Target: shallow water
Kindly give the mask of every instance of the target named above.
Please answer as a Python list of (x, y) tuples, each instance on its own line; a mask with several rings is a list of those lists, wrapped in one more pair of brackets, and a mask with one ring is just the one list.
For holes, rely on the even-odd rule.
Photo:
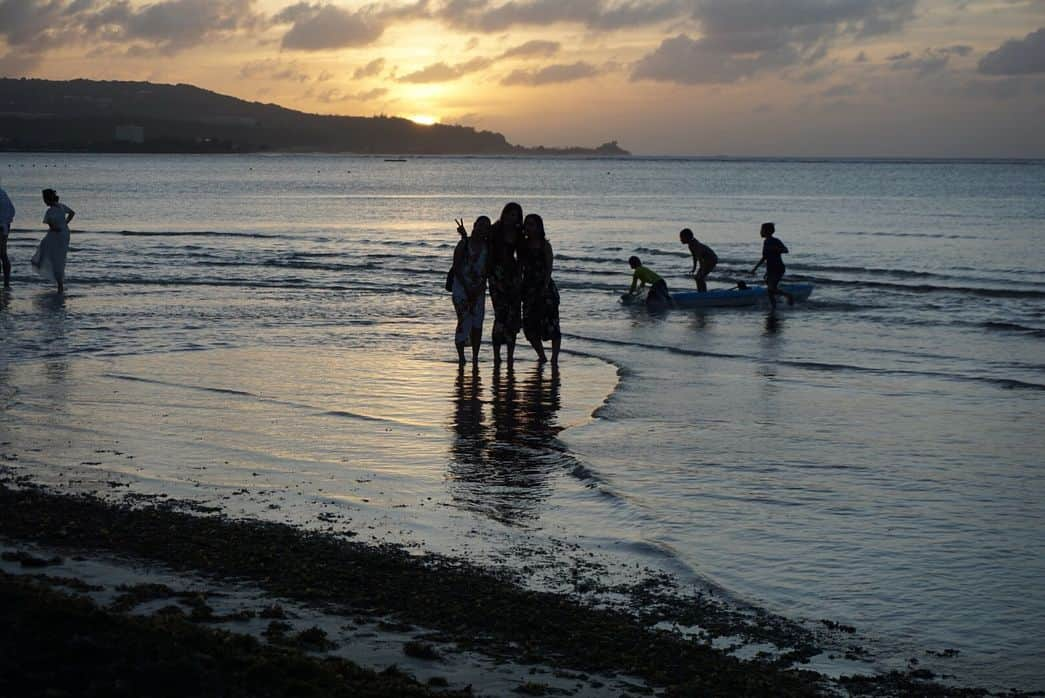
[[(874, 639), (881, 666), (900, 666), (929, 650), (959, 649), (936, 666), (965, 680), (997, 687), (1045, 685), (1040, 637), (1045, 629), (1045, 495), (1041, 463), (1045, 365), (1045, 255), (1038, 240), (1045, 224), (1045, 163), (735, 162), (660, 160), (369, 159), (326, 156), (99, 156), (7, 155), (0, 170), (18, 211), (11, 242), (16, 287), (1, 298), (0, 431), (11, 464), (55, 480), (61, 466), (104, 482), (108, 473), (176, 493), (204, 488), (231, 510), (313, 524), (319, 511), (349, 528), (366, 520), (370, 536), (497, 560), (512, 535), (567, 537), (718, 584), (734, 596), (794, 617), (843, 621)], [(555, 250), (567, 354), (559, 375), (537, 370), (527, 348), (512, 379), (484, 363), (476, 377), (452, 363), (452, 309), (441, 286), (455, 238), (452, 219), (496, 214), (509, 198), (543, 215)], [(711, 286), (741, 281), (759, 256), (758, 223), (772, 219), (788, 247), (788, 277), (817, 285), (809, 302), (771, 314), (763, 308), (652, 313), (616, 303), (629, 281), (625, 259), (635, 253), (677, 288), (687, 288), (689, 262), (676, 231), (691, 226), (722, 258)], [(64, 300), (30, 277), (27, 259), (41, 234), (38, 190), (53, 185), (77, 212)]]

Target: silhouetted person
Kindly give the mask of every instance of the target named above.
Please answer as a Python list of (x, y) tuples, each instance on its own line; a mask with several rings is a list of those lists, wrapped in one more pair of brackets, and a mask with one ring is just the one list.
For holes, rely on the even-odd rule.
[(536, 214), (528, 214), (524, 222), (524, 242), (519, 254), (522, 267), (523, 311), (523, 327), (525, 335), (537, 354), (539, 364), (548, 361), (542, 342), (550, 340), (552, 344), (551, 362), (557, 365), (561, 346), (561, 337), (559, 313), (560, 295), (552, 276), (554, 253), (551, 245), (547, 240), (542, 217)]
[(645, 288), (647, 283), (651, 286), (646, 298), (646, 303), (672, 305), (672, 300), (666, 282), (657, 274), (650, 269), (642, 265), (640, 258), (636, 256), (631, 256), (628, 261), (629, 265), (633, 271), (633, 276), (629, 294), (633, 295)]
[(774, 223), (768, 222), (761, 225), (760, 234), (764, 241), (761, 260), (750, 270), (753, 275), (764, 261), (766, 265), (765, 279), (767, 286), (768, 296), (772, 307), (776, 308), (776, 296), (781, 295), (785, 297), (790, 305), (794, 305), (794, 297), (789, 293), (778, 288), (786, 269), (781, 256), (790, 252), (782, 241), (774, 237), (775, 229)]
[(501, 347), (506, 344), (509, 369), (513, 367), (517, 336), (522, 326), (522, 278), (517, 249), (522, 237), (523, 210), (518, 203), (510, 202), (504, 206), (500, 218), (493, 226), (491, 234), (491, 256), (489, 280), (489, 293), (494, 312), (494, 319), (491, 338), (495, 365), (501, 362)]
[(9, 259), (7, 251), (7, 245), (11, 227), (16, 213), (14, 206), (5, 190), (0, 187), (0, 266), (2, 266), (3, 280), (4, 288), (10, 288), (11, 265)]
[(75, 215), (74, 211), (64, 204), (60, 203), (58, 194), (52, 189), (43, 189), (42, 194), (43, 200), (48, 206), (43, 221), (49, 228), (32, 259), (31, 264), (40, 276), (46, 280), (56, 283), (58, 293), (64, 293), (64, 274), (70, 239), (70, 231), (68, 225)]
[[(457, 245), (453, 266), (454, 274), (452, 297), (457, 317), (455, 340), (460, 365), (465, 363), (464, 347), (466, 343), (471, 342), (473, 364), (477, 365), (484, 321), (487, 280), (489, 269), (489, 236), (491, 224), (487, 216), (479, 216), (473, 225), (472, 235)], [(459, 233), (464, 228), (463, 221), (458, 224)]]
[(692, 230), (685, 228), (679, 232), (680, 241), (688, 246), (693, 259), (693, 267), (689, 273), (693, 276), (699, 292), (707, 292), (706, 279), (717, 264), (718, 258), (715, 252), (708, 246), (696, 239)]

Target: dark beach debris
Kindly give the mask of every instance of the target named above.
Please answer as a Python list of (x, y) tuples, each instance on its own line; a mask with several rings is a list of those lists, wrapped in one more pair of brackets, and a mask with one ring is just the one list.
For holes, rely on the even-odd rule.
[(528, 682), (515, 687), (513, 691), (521, 695), (532, 696), (569, 695), (567, 691), (560, 689), (556, 689), (546, 684), (535, 682)]
[(116, 590), (122, 593), (108, 606), (112, 610), (118, 612), (129, 612), (142, 603), (162, 599), (170, 599), (177, 596), (177, 592), (166, 585), (154, 583), (145, 583), (134, 585), (119, 585)]
[(441, 690), (420, 684), (400, 672), (373, 672), (341, 658), (313, 658), (294, 648), (267, 646), (251, 637), (195, 625), (175, 613), (145, 617), (109, 612), (84, 599), (40, 587), (33, 579), (0, 574), (0, 645), (0, 696), (152, 696), (158, 698), (182, 698), (186, 696), (224, 696), (228, 698), (287, 696), (346, 698), (375, 698), (387, 696), (470, 696), (470, 692)]
[(262, 609), (258, 614), (259, 617), (265, 619), (284, 619), (287, 617), (285, 611), (281, 605), (277, 604), (272, 604)]
[(54, 587), (63, 587), (75, 592), (84, 593), (102, 591), (106, 587), (99, 585), (93, 585), (74, 577), (56, 576), (40, 574), (35, 574), (31, 578), (43, 584)]
[(297, 633), (293, 638), (294, 643), (303, 650), (315, 652), (321, 652), (333, 649), (338, 645), (329, 639), (326, 632), (318, 627), (314, 626)]
[(419, 641), (413, 640), (403, 644), (403, 653), (407, 656), (414, 658), (432, 661), (437, 661), (441, 659), (441, 656), (432, 644)]
[(50, 558), (42, 558), (23, 551), (9, 551), (4, 553), (0, 556), (4, 561), (11, 562), (18, 562), (23, 568), (40, 568), (62, 564), (62, 558), (57, 556)]
[(960, 688), (931, 683), (920, 671), (900, 673), (895, 671), (884, 675), (868, 676), (844, 676), (839, 679), (839, 684), (853, 696), (880, 698), (900, 696), (918, 696), (922, 698), (978, 698), (989, 694), (986, 690), (974, 688)]
[(852, 634), (856, 633), (856, 628), (852, 626), (844, 624), (827, 619), (822, 619), (820, 622), (826, 627), (831, 630)]
[[(157, 499), (132, 506), (108, 504), (94, 497), (58, 495), (36, 487), (0, 488), (0, 535), (51, 546), (131, 556), (164, 564), (175, 570), (252, 583), (274, 596), (336, 609), (359, 624), (377, 616), (408, 629), (418, 625), (444, 634), (457, 648), (482, 652), (491, 658), (548, 665), (580, 672), (632, 675), (664, 689), (664, 696), (707, 695), (758, 695), (791, 696), (824, 694), (827, 680), (816, 672), (784, 667), (774, 661), (743, 661), (676, 632), (651, 628), (651, 624), (664, 620), (682, 625), (723, 629), (719, 635), (737, 634), (738, 624), (746, 635), (792, 651), (789, 661), (816, 653), (814, 634), (791, 622), (762, 612), (737, 613), (705, 597), (697, 599), (673, 595), (667, 579), (656, 579), (627, 590), (630, 597), (654, 609), (638, 617), (623, 609), (593, 608), (572, 595), (526, 590), (508, 573), (434, 555), (419, 556), (392, 545), (368, 545), (283, 524), (185, 513), (205, 509)], [(292, 628), (281, 620), (273, 620), (265, 635), (282, 646)], [(934, 685), (903, 674), (920, 689)], [(874, 688), (877, 677), (852, 685)], [(852, 654), (865, 654), (854, 645)]]

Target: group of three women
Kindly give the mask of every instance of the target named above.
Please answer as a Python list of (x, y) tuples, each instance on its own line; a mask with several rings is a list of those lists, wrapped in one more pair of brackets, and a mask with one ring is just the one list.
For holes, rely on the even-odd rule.
[(485, 313), (485, 298), (488, 287), (494, 314), (492, 341), (495, 365), (500, 363), (502, 348), (506, 349), (509, 368), (513, 365), (516, 339), (520, 329), (535, 351), (539, 362), (548, 361), (543, 344), (546, 340), (552, 343), (551, 362), (557, 365), (561, 343), (559, 320), (559, 293), (552, 277), (553, 251), (546, 237), (543, 220), (538, 214), (524, 215), (519, 203), (511, 202), (504, 206), (499, 220), (493, 223), (484, 215), (476, 219), (471, 234), (467, 235), (462, 221), (458, 221), (458, 231), (462, 238), (455, 250), (450, 284), (457, 321), (455, 341), (460, 363), (465, 364), (465, 345), (471, 343), (473, 364), (478, 361)]

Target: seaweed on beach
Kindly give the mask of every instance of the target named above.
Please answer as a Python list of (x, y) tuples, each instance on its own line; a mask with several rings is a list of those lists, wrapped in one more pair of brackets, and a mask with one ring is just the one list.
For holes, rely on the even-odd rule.
[(132, 616), (102, 609), (86, 599), (73, 597), (39, 586), (38, 581), (0, 573), (0, 647), (0, 696), (153, 696), (157, 697), (218, 696), (233, 698), (280, 696), (368, 697), (389, 696), (465, 696), (467, 692), (436, 691), (399, 673), (377, 673), (337, 658), (315, 659), (293, 648), (269, 647), (250, 637), (196, 626), (178, 615)]

